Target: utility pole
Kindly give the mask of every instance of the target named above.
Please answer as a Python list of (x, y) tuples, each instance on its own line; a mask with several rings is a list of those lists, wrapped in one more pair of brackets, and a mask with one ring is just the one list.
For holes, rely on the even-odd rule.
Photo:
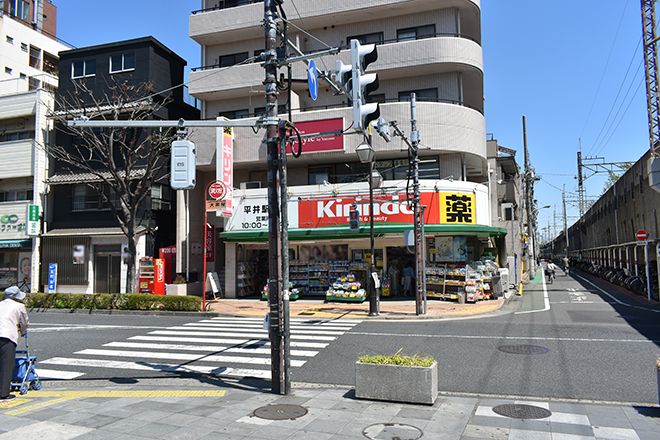
[(535, 274), (533, 257), (534, 239), (532, 213), (532, 179), (529, 157), (529, 153), (527, 145), (526, 124), (526, 119), (524, 114), (522, 119), (523, 123), (524, 156), (525, 168), (525, 202), (527, 222), (527, 233), (528, 245), (527, 254), (528, 260), (527, 269), (530, 280), (534, 279)]
[(264, 0), (265, 54), (265, 70), (266, 128), (267, 162), (269, 246), (269, 266), (268, 293), (269, 315), (269, 336), (271, 347), (271, 389), (273, 393), (280, 394), (284, 391), (284, 362), (282, 316), (283, 308), (281, 290), (281, 262), (280, 258), (282, 249), (279, 236), (280, 216), (278, 194), (279, 146), (279, 131), (277, 77), (277, 47), (276, 0)]
[(411, 93), (411, 145), (413, 172), (413, 205), (414, 227), (415, 255), (416, 285), (416, 315), (420, 315), (425, 314), (424, 305), (426, 285), (423, 284), (424, 278), (424, 269), (423, 242), (424, 238), (421, 231), (420, 206), (419, 166), (418, 148), (420, 140), (420, 133), (416, 128), (416, 93)]
[(565, 250), (565, 257), (568, 258), (569, 254), (569, 242), (567, 224), (567, 213), (566, 209), (565, 190), (565, 186), (564, 184), (564, 190), (562, 191), (562, 195), (563, 217), (563, 222), (566, 245)]

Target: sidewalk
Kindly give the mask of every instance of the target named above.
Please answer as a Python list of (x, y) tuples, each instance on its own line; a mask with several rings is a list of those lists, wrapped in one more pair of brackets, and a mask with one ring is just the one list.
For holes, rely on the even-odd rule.
[(276, 439), (305, 440), (329, 439), (336, 440), (381, 439), (527, 439), (567, 440), (590, 439), (658, 439), (660, 435), (660, 408), (656, 406), (551, 400), (538, 401), (486, 396), (441, 394), (432, 406), (358, 400), (350, 388), (295, 383), (289, 396), (276, 395), (263, 388), (267, 383), (254, 380), (222, 381), (215, 378), (140, 380), (130, 385), (83, 381), (45, 383), (43, 389), (0, 404), (0, 439), (97, 440), (181, 439), (200, 440)]
[[(463, 317), (471, 315), (478, 315), (498, 311), (505, 305), (505, 298), (479, 301), (475, 303), (460, 304), (456, 301), (445, 301), (431, 298), (427, 300), (427, 315), (416, 315), (416, 304), (414, 298), (397, 299), (380, 300), (380, 313), (376, 319), (399, 319), (414, 318), (421, 319), (428, 318)], [(290, 317), (298, 317), (335, 319), (340, 318), (366, 318), (369, 313), (369, 302), (357, 303), (345, 303), (335, 302), (325, 303), (321, 300), (309, 300), (302, 299), (289, 302)], [(221, 299), (217, 300), (207, 300), (207, 310), (227, 316), (264, 316), (269, 310), (267, 300), (249, 299)]]

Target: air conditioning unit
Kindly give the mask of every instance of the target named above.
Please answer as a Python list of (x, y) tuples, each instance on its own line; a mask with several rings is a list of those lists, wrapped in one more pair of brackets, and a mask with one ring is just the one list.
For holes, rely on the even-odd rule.
[(258, 189), (262, 187), (260, 181), (253, 181), (251, 182), (241, 182), (240, 185), (240, 189)]

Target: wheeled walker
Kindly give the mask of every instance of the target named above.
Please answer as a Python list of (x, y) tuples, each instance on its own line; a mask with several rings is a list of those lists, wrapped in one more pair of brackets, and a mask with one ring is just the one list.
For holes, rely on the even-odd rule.
[(12, 376), (11, 387), (12, 391), (18, 390), (21, 395), (27, 394), (28, 389), (38, 390), (41, 389), (41, 382), (35, 370), (36, 357), (29, 355), (28, 337), (26, 332), (25, 337), (25, 350), (16, 350), (14, 370)]

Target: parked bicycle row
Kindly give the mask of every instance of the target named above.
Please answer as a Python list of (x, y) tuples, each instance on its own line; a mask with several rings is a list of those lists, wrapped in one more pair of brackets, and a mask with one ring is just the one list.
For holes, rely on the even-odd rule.
[[(646, 274), (632, 275), (627, 268), (617, 268), (606, 266), (598, 265), (588, 261), (581, 261), (571, 258), (570, 263), (571, 267), (598, 277), (611, 283), (620, 286), (637, 295), (644, 297), (648, 297), (647, 286)], [(651, 297), (657, 301), (659, 297), (657, 270), (652, 264), (650, 268), (651, 290)]]

